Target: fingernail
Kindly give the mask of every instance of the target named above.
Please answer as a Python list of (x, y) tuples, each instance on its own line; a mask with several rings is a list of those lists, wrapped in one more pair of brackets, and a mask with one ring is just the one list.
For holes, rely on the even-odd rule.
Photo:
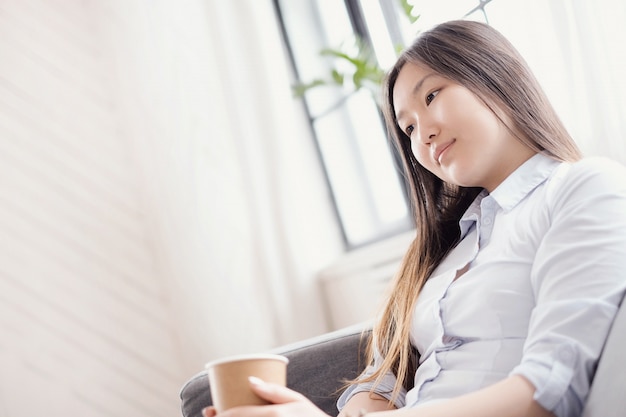
[(263, 385), (266, 383), (261, 379), (259, 378), (254, 376), (250, 376), (248, 379), (251, 384), (256, 385)]

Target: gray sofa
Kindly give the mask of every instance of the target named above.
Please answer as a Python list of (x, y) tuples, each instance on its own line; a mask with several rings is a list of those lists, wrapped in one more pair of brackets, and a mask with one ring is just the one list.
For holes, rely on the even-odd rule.
[[(329, 415), (334, 416), (338, 414), (335, 403), (344, 380), (355, 377), (365, 366), (363, 352), (369, 332), (362, 330), (365, 326), (347, 328), (273, 351), (283, 354), (289, 358), (287, 381), (288, 386), (304, 394)], [(623, 355), (626, 350), (626, 308), (622, 307), (614, 323), (603, 352), (586, 406), (582, 417), (626, 417), (626, 359)], [(206, 372), (200, 372), (188, 381), (181, 390), (182, 412), (185, 417), (201, 417), (201, 410), (211, 403), (208, 380)]]

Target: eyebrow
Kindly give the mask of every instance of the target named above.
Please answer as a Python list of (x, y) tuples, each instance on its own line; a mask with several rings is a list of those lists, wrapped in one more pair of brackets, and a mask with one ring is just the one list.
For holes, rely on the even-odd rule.
[[(417, 95), (417, 94), (422, 87), (426, 80), (432, 77), (437, 75), (437, 74), (433, 72), (426, 75), (420, 80), (417, 82), (411, 91), (412, 96), (413, 95)], [(404, 113), (405, 112), (401, 111), (396, 115), (396, 122), (401, 119)]]

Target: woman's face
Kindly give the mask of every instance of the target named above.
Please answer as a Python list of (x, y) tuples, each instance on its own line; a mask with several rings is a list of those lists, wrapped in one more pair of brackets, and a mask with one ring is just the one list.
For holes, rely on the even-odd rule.
[(492, 191), (513, 171), (534, 154), (532, 150), (517, 140), (489, 108), (475, 95), (468, 89), (439, 75), (427, 67), (407, 62), (400, 71), (393, 90), (393, 100), (399, 127), (410, 138), (412, 151), (420, 164), (445, 182), (467, 187), (482, 187)]

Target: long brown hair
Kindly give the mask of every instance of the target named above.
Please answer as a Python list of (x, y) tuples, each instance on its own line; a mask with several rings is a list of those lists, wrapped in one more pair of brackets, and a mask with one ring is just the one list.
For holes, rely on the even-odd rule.
[(373, 331), (368, 350), (368, 361), (373, 361), (375, 349), (383, 358), (381, 366), (369, 378), (361, 377), (352, 382), (379, 381), (388, 370), (394, 372), (397, 378), (391, 401), (395, 401), (401, 389), (411, 387), (418, 360), (417, 355), (410, 342), (411, 319), (418, 294), (429, 276), (460, 239), (459, 220), (481, 189), (462, 187), (444, 182), (421, 166), (413, 155), (409, 138), (401, 131), (396, 120), (393, 99), (393, 91), (399, 72), (407, 62), (427, 67), (439, 74), (467, 88), (486, 104), (515, 137), (530, 148), (561, 161), (574, 161), (580, 159), (581, 153), (568, 133), (524, 60), (507, 39), (489, 25), (471, 21), (449, 21), (421, 34), (412, 45), (403, 52), (384, 80), (383, 91), (383, 110), (392, 141), (402, 161), (416, 225), (416, 236), (409, 248), (393, 281), (390, 293)]

